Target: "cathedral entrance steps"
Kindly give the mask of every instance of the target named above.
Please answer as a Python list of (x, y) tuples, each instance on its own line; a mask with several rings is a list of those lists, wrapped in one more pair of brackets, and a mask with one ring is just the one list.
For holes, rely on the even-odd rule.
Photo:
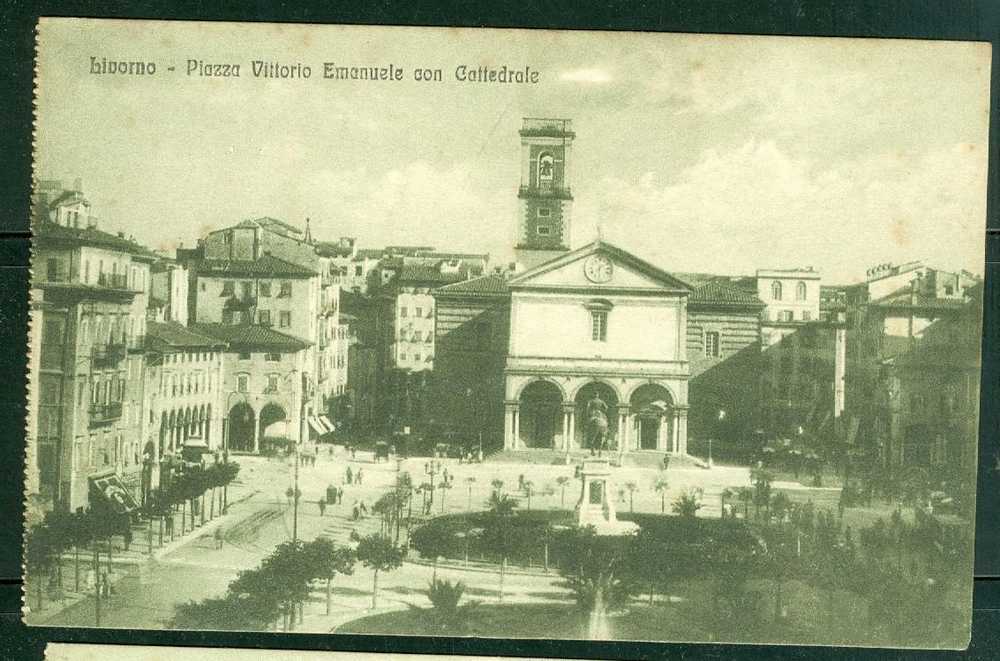
[[(665, 453), (659, 452), (633, 452), (622, 455), (621, 465), (625, 467), (646, 468), (662, 470)], [(707, 468), (707, 464), (699, 458), (690, 455), (670, 453), (669, 458), (669, 468)]]
[(528, 449), (524, 450), (502, 450), (485, 457), (486, 462), (546, 465), (565, 465), (569, 463), (578, 463), (590, 454), (586, 451), (570, 451), (567, 463), (567, 453), (563, 451), (550, 449)]

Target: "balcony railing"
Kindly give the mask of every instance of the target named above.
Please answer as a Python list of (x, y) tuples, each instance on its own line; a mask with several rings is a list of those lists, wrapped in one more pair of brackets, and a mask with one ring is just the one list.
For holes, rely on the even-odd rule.
[(98, 285), (102, 287), (121, 289), (128, 289), (128, 281), (127, 274), (120, 274), (98, 273)]
[(571, 187), (560, 187), (556, 186), (550, 187), (541, 187), (519, 186), (518, 197), (550, 197), (560, 199), (572, 199)]
[(101, 424), (108, 423), (121, 418), (122, 414), (122, 402), (111, 402), (104, 404), (95, 404), (90, 406), (90, 420), (91, 424)]
[(110, 344), (106, 345), (93, 347), (92, 352), (92, 367), (95, 369), (115, 368), (125, 358), (126, 348), (124, 344)]

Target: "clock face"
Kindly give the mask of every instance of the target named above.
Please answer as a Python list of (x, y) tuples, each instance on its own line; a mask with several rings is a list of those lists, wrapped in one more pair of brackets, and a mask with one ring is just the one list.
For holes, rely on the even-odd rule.
[(607, 282), (611, 279), (613, 271), (613, 266), (611, 261), (606, 257), (602, 255), (593, 255), (587, 259), (584, 265), (584, 272), (586, 277), (591, 281), (597, 283), (603, 283)]

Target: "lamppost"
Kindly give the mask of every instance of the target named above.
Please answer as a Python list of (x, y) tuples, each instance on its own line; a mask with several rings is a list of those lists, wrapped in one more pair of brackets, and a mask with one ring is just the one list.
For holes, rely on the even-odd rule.
[(439, 461), (433, 459), (430, 461), (425, 463), (425, 474), (429, 476), (430, 482), (428, 509), (433, 508), (434, 486), (434, 481), (435, 477), (441, 470), (441, 466)]

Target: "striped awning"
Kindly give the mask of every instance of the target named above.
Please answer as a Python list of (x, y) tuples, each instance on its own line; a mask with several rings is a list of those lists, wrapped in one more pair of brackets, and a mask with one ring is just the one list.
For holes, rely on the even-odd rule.
[(309, 425), (318, 435), (322, 435), (326, 433), (326, 432), (320, 421), (318, 420), (316, 416), (308, 416), (307, 419)]
[(318, 418), (321, 423), (327, 430), (327, 432), (331, 433), (335, 431), (335, 427), (326, 415), (319, 415)]

